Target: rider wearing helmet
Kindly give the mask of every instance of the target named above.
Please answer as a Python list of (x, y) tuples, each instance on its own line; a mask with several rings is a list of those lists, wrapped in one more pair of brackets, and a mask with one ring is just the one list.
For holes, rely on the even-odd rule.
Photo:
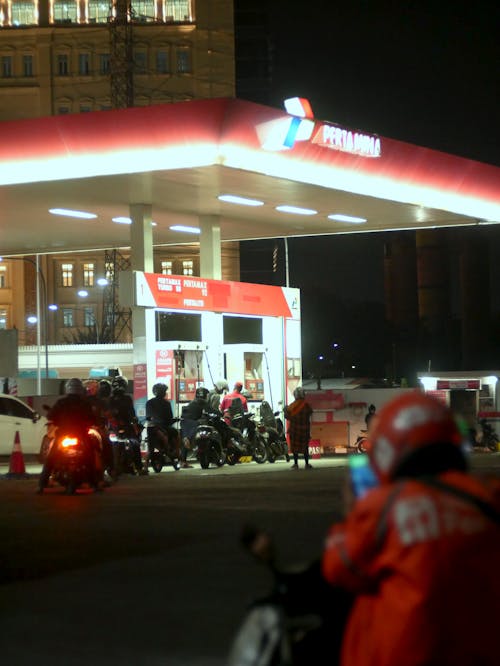
[(113, 378), (111, 385), (111, 395), (109, 400), (108, 411), (109, 418), (108, 422), (111, 429), (122, 429), (132, 445), (135, 466), (137, 470), (142, 470), (142, 464), (140, 446), (140, 429), (137, 418), (132, 397), (127, 392), (128, 382), (125, 377), (119, 375)]
[(223, 393), (229, 391), (229, 387), (227, 381), (224, 379), (215, 382), (214, 387), (208, 394), (208, 398), (209, 408), (211, 412), (218, 412), (220, 405), (221, 397)]
[(172, 425), (174, 421), (171, 403), (167, 398), (168, 386), (163, 383), (156, 383), (152, 388), (154, 397), (148, 400), (145, 407), (146, 413), (146, 418), (150, 425), (148, 425), (148, 439), (149, 459), (151, 460), (152, 454), (154, 449), (155, 441), (165, 450), (171, 452), (172, 457), (178, 458), (180, 446), (178, 430)]
[[(103, 482), (103, 470), (101, 450), (101, 442), (97, 438), (90, 438), (86, 435), (88, 430), (96, 425), (96, 418), (86, 394), (85, 387), (82, 381), (78, 378), (71, 378), (65, 382), (65, 395), (57, 400), (47, 413), (47, 420), (53, 423), (58, 431), (66, 430), (70, 432), (78, 432), (82, 434), (82, 441), (88, 445), (89, 451), (89, 464), (93, 471), (96, 487)], [(48, 483), (57, 451), (51, 446), (40, 475), (38, 489), (41, 493)]]
[(344, 523), (334, 525), (329, 533), (322, 560), (323, 575), (333, 585), (346, 589), (354, 595), (354, 602), (345, 629), (340, 660), (341, 666), (382, 664), (386, 666), (436, 664), (469, 666), (498, 663), (496, 630), (500, 595), (500, 577), (492, 574), (496, 569), (500, 552), (499, 510), (500, 482), (496, 479), (477, 478), (468, 472), (462, 437), (453, 414), (446, 405), (423, 393), (414, 391), (398, 396), (383, 407), (371, 434), (370, 462), (379, 484), (353, 503)]
[(241, 380), (234, 383), (233, 391), (225, 395), (220, 404), (220, 411), (224, 414), (225, 420), (229, 423), (231, 423), (233, 417), (238, 414), (242, 414), (248, 412), (248, 406), (246, 397), (242, 394), (243, 386)]
[(209, 412), (209, 404), (207, 399), (210, 391), (206, 388), (201, 386), (195, 390), (195, 398), (182, 408), (182, 417), (181, 422), (182, 440), (181, 463), (181, 467), (192, 467), (187, 461), (187, 454), (190, 447), (191, 449), (191, 438), (195, 431), (199, 420), (205, 412)]

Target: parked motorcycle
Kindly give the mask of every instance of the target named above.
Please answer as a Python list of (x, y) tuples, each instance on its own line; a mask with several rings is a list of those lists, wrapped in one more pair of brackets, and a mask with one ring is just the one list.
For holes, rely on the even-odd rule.
[[(150, 444), (153, 443), (152, 450), (149, 462), (155, 473), (160, 473), (164, 467), (171, 465), (177, 472), (180, 468), (180, 459), (178, 447), (170, 444), (165, 448), (155, 435), (157, 426), (155, 426), (147, 420), (145, 424), (146, 432), (146, 436), (143, 441), (145, 446), (146, 459), (149, 457)], [(174, 422), (178, 422), (180, 419), (174, 419)]]
[(218, 467), (220, 467), (227, 461), (222, 442), (222, 435), (218, 428), (219, 422), (221, 419), (219, 414), (213, 413), (207, 413), (200, 420), (192, 437), (192, 443), (201, 467), (206, 470), (211, 463)]
[(265, 441), (268, 457), (268, 462), (273, 463), (279, 458), (284, 457), (288, 463), (291, 459), (288, 450), (288, 446), (284, 430), (283, 421), (281, 420), (279, 411), (273, 412), (271, 406), (267, 401), (263, 401), (260, 408), (260, 421), (258, 425), (258, 429)]
[(269, 595), (255, 601), (251, 604), (231, 646), (226, 666), (271, 666), (278, 664), (289, 666), (298, 666), (324, 663), (327, 654), (329, 664), (338, 664), (343, 633), (352, 600), (349, 594), (330, 585), (322, 578), (319, 561), (294, 571), (287, 571), (276, 566), (273, 544), (266, 533), (251, 527), (243, 529), (242, 544), (260, 563), (268, 567), (275, 581)]
[(121, 474), (126, 473), (134, 475), (138, 475), (141, 471), (142, 467), (140, 452), (139, 439), (140, 435), (136, 434), (135, 429), (131, 424), (121, 424), (114, 421), (110, 421), (107, 428), (109, 440), (112, 448), (113, 460), (112, 478), (117, 479)]
[(358, 436), (354, 445), (357, 453), (367, 453), (369, 444), (369, 442), (366, 430), (361, 430)]
[(51, 459), (51, 479), (65, 488), (66, 494), (74, 494), (79, 487), (86, 484), (97, 490), (98, 484), (95, 468), (95, 449), (100, 445), (98, 432), (92, 429), (87, 431), (63, 432), (57, 431), (51, 445), (50, 453)]
[(499, 445), (500, 440), (497, 434), (492, 426), (485, 419), (481, 419), (480, 423), (482, 434), (480, 441), (480, 445), (484, 447), (493, 452), (496, 452), (500, 450)]
[(259, 431), (256, 423), (254, 419), (254, 414), (250, 412), (234, 416), (232, 422), (232, 426), (227, 426), (228, 429), (225, 434), (224, 441), (226, 445), (226, 460), (229, 465), (235, 465), (242, 457), (250, 457), (259, 464), (265, 463), (268, 458), (268, 454), (265, 439)]

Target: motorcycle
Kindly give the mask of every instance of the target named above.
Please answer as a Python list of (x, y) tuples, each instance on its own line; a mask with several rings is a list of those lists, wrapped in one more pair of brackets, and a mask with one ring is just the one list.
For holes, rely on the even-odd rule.
[(279, 411), (273, 412), (271, 407), (267, 401), (263, 401), (260, 408), (260, 421), (257, 427), (265, 441), (267, 450), (269, 463), (274, 463), (279, 457), (284, 457), (287, 462), (291, 461), (288, 450), (288, 446), (284, 430), (283, 421), (281, 420)]
[(215, 413), (207, 413), (200, 419), (192, 437), (193, 448), (199, 461), (201, 468), (207, 469), (211, 463), (220, 468), (226, 461), (226, 455), (223, 448), (222, 440), (222, 436), (217, 427), (220, 416)]
[(228, 429), (225, 434), (226, 454), (226, 460), (229, 465), (235, 465), (242, 457), (250, 457), (259, 464), (265, 463), (268, 458), (268, 454), (265, 439), (259, 431), (254, 420), (254, 414), (250, 412), (246, 412), (233, 417), (231, 426), (226, 424)]
[(356, 449), (356, 453), (367, 453), (368, 449), (369, 442), (366, 430), (361, 430), (358, 436), (354, 445), (355, 449)]
[(253, 527), (245, 527), (242, 534), (242, 544), (258, 561), (269, 569), (273, 577), (273, 588), (266, 597), (255, 600), (248, 609), (229, 651), (227, 666), (298, 666), (324, 663), (326, 654), (330, 664), (339, 664), (341, 642), (345, 625), (352, 602), (351, 595), (330, 585), (322, 578), (319, 561), (292, 571), (281, 570), (276, 565), (272, 541), (266, 533)]
[[(155, 435), (156, 429), (152, 422), (146, 420), (145, 425), (147, 435), (143, 441), (146, 454), (146, 458), (149, 457), (149, 452), (150, 444), (153, 443), (152, 451), (149, 462), (155, 473), (160, 473), (165, 466), (172, 465), (175, 471), (180, 470), (180, 459), (178, 447), (169, 444), (166, 449)], [(173, 422), (178, 422), (180, 419), (174, 419)]]
[(81, 485), (87, 484), (95, 489), (99, 487), (96, 473), (95, 456), (96, 447), (100, 447), (100, 437), (97, 431), (93, 429), (88, 430), (72, 432), (68, 431), (62, 432), (56, 431), (50, 450), (51, 464), (51, 479), (65, 488), (66, 494), (73, 495)]
[(107, 428), (108, 432), (108, 437), (112, 448), (113, 466), (111, 476), (116, 480), (121, 474), (126, 473), (133, 475), (139, 475), (142, 469), (142, 462), (140, 458), (139, 435), (136, 434), (132, 424), (122, 424), (115, 421), (110, 421)]
[(480, 423), (482, 434), (480, 441), (480, 446), (486, 448), (490, 451), (495, 452), (500, 451), (499, 445), (500, 441), (498, 436), (494, 429), (486, 420), (482, 419)]

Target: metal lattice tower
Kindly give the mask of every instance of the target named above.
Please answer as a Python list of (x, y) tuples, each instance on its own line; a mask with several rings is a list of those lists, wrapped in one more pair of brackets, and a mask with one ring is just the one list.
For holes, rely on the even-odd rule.
[(110, 37), (110, 73), (111, 103), (113, 108), (126, 108), (134, 106), (133, 61), (132, 13), (131, 0), (113, 0), (110, 6), (110, 13), (108, 18)]
[(117, 250), (105, 250), (105, 267), (108, 284), (105, 288), (103, 303), (103, 319), (109, 330), (109, 336), (112, 342), (120, 341), (124, 332), (126, 333), (126, 337), (132, 337), (132, 312), (130, 308), (120, 308), (118, 297), (119, 285), (119, 272), (130, 270), (131, 265), (129, 257), (125, 257)]

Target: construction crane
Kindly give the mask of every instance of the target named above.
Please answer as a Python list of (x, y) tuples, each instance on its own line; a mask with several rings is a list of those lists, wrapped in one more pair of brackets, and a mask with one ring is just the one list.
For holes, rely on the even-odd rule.
[(110, 39), (110, 74), (111, 104), (112, 108), (127, 108), (134, 106), (133, 61), (133, 45), (132, 24), (133, 11), (131, 5), (131, 0), (112, 0), (108, 20)]

